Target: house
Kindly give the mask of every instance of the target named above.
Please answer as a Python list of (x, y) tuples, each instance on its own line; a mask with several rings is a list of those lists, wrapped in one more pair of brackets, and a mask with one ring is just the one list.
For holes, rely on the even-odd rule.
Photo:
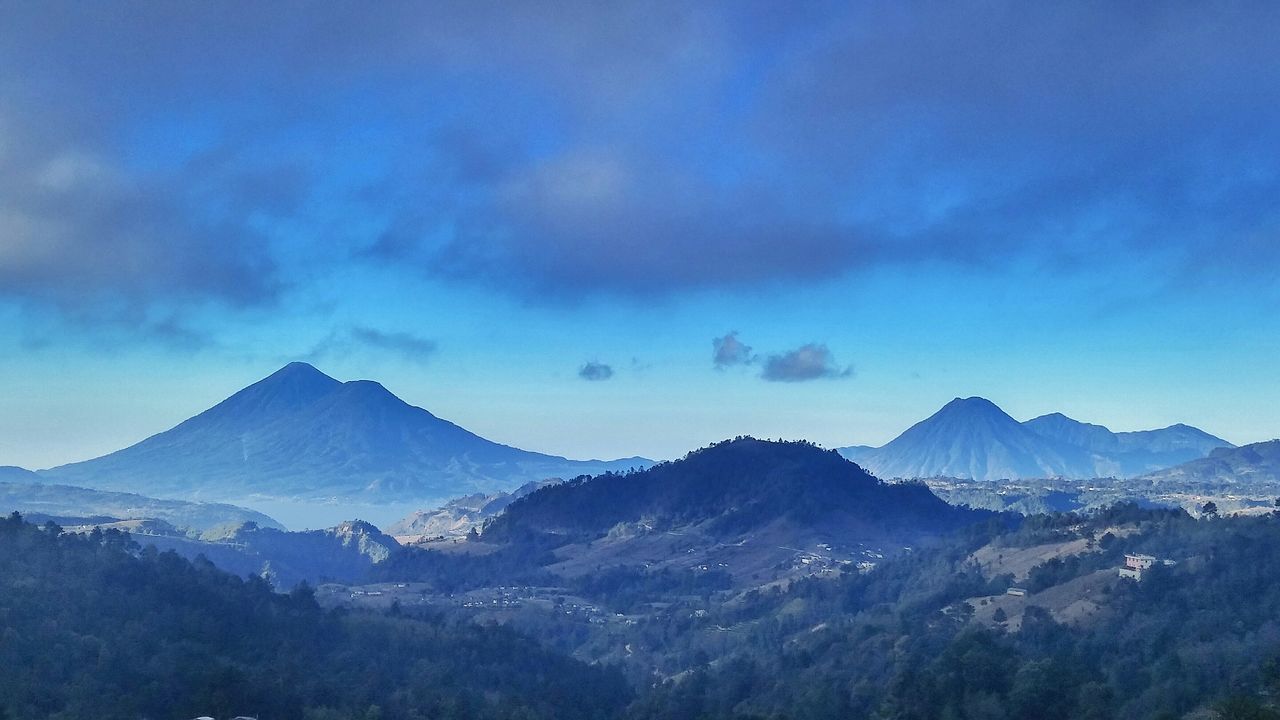
[(1019, 597), (1024, 597), (1027, 595), (1027, 591), (1025, 588), (1017, 587), (1009, 587), (1006, 591), (1007, 595)]
[(1143, 575), (1158, 563), (1165, 566), (1171, 566), (1177, 563), (1171, 560), (1161, 560), (1153, 556), (1142, 554), (1131, 554), (1125, 554), (1125, 566), (1118, 568), (1118, 575), (1123, 578), (1141, 581)]
[(1125, 559), (1125, 567), (1140, 571), (1149, 569), (1155, 564), (1157, 559), (1153, 556), (1141, 554), (1126, 554)]

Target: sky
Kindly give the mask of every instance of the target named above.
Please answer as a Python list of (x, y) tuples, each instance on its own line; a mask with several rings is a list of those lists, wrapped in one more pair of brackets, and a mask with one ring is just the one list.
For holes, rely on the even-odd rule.
[(496, 441), (572, 457), (673, 456), (735, 434), (809, 439), (825, 445), (882, 444), (956, 396), (987, 396), (1019, 420), (1054, 411), (1123, 431), (1187, 422), (1239, 444), (1280, 435), (1280, 62), (1280, 4), (1260, 2), (675, 3), (33, 2), (4, 2), (0, 38), (0, 463), (40, 468), (98, 456), (168, 428), (293, 360), (306, 360), (338, 379), (374, 378), (405, 399)]

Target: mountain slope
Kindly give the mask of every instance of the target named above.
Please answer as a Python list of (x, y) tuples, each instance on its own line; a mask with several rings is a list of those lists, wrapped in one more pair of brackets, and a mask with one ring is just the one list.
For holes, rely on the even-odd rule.
[(510, 504), (471, 541), (410, 546), (375, 571), (387, 579), (410, 577), (453, 592), (468, 584), (479, 586), (532, 585), (576, 588), (591, 596), (621, 592), (633, 600), (644, 595), (659, 603), (666, 594), (760, 587), (807, 577), (864, 571), (887, 558), (933, 541), (961, 527), (990, 519), (992, 513), (947, 505), (920, 483), (885, 484), (835, 453), (804, 442), (771, 442), (739, 437), (689, 454), (685, 458), (633, 473), (583, 477), (542, 488)]
[(860, 452), (857, 457), (860, 464), (879, 477), (892, 478), (920, 478), (944, 476), (988, 480), (1010, 478), (1091, 475), (1091, 466), (1085, 453), (1068, 445), (1057, 443), (1027, 428), (985, 398), (972, 397), (965, 399), (955, 398), (933, 415), (910, 428), (885, 446)]
[(1237, 483), (1280, 481), (1280, 440), (1272, 440), (1238, 447), (1214, 449), (1207, 457), (1191, 461), (1184, 464), (1144, 475), (1141, 479), (1156, 482)]
[(267, 378), (248, 387), (210, 409), (165, 432), (106, 456), (41, 472), (44, 477), (78, 485), (143, 492), (150, 495), (193, 498), (241, 498), (249, 496), (380, 501), (408, 501), (456, 496), (468, 492), (506, 489), (528, 481), (647, 465), (641, 458), (615, 461), (574, 461), (494, 443), (399, 399), (375, 381), (339, 382), (304, 363), (291, 363)]
[(1080, 422), (1059, 413), (1054, 413), (1026, 421), (1023, 425), (1040, 435), (1056, 442), (1081, 448), (1093, 458), (1093, 476), (1133, 477), (1207, 456), (1213, 449), (1234, 447), (1231, 443), (1191, 426), (1180, 424), (1154, 430), (1115, 433), (1103, 426)]

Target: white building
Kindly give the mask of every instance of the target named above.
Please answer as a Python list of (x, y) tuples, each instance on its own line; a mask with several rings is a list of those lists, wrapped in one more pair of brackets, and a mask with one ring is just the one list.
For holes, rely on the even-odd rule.
[(1126, 554), (1124, 566), (1117, 569), (1119, 577), (1140, 581), (1145, 573), (1158, 563), (1170, 567), (1176, 563), (1171, 560), (1160, 560), (1153, 556), (1142, 554)]

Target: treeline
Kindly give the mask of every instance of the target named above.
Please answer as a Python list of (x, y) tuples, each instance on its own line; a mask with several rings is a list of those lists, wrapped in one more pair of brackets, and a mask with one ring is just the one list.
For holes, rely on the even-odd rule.
[(52, 718), (173, 718), (246, 714), (274, 719), (417, 718), (601, 718), (617, 715), (631, 695), (618, 673), (578, 663), (505, 629), (394, 616), (321, 610), (306, 586), (278, 595), (262, 579), (234, 577), (207, 564), (139, 547), (116, 530), (75, 536), (52, 525), (36, 527), (15, 514), (0, 523), (0, 716)]

